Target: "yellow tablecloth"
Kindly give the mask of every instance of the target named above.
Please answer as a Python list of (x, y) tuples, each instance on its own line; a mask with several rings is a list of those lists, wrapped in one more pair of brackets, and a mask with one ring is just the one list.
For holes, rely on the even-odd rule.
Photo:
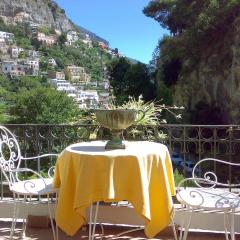
[(56, 211), (56, 221), (58, 226), (69, 235), (74, 235), (85, 222), (85, 210), (92, 202), (101, 201), (107, 202), (125, 200), (129, 201), (134, 207), (136, 212), (145, 218), (145, 233), (150, 239), (158, 233), (170, 223), (173, 212), (173, 208), (172, 197), (175, 193), (173, 174), (171, 161), (168, 150), (166, 146), (158, 143), (144, 141), (140, 142), (126, 142), (127, 148), (124, 150), (104, 150), (105, 141), (95, 141), (93, 142), (78, 143), (69, 146), (63, 151), (57, 161), (53, 185), (55, 187), (60, 187), (58, 203)]

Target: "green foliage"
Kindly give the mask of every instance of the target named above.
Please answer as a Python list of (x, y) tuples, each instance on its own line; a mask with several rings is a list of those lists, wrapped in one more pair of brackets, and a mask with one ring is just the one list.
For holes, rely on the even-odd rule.
[[(152, 17), (160, 23), (163, 27), (168, 29), (172, 33), (172, 37), (163, 41), (159, 46), (161, 55), (165, 56), (167, 51), (170, 56), (170, 59), (178, 59), (182, 61), (187, 58), (190, 58), (192, 63), (197, 62), (203, 53), (207, 51), (212, 51), (214, 48), (219, 47), (219, 44), (223, 44), (223, 37), (229, 30), (237, 16), (239, 15), (240, 5), (239, 1), (235, 0), (211, 0), (201, 1), (195, 0), (185, 1), (179, 0), (169, 1), (161, 0), (159, 1), (150, 1), (147, 7), (145, 7), (144, 12), (147, 16)], [(162, 54), (162, 50), (164, 51), (166, 45), (166, 52)]]
[(29, 38), (27, 35), (27, 29), (25, 25), (24, 24), (12, 25), (7, 25), (3, 22), (1, 23), (0, 24), (0, 31), (4, 31), (13, 33), (15, 38), (15, 42), (18, 46), (23, 48), (26, 49), (30, 49), (32, 48), (30, 39)]
[(117, 104), (121, 104), (128, 99), (128, 93), (126, 93), (125, 84), (125, 83), (123, 80), (125, 75), (130, 67), (131, 66), (129, 61), (125, 58), (121, 58), (119, 59), (114, 59), (108, 67), (108, 69), (110, 77), (110, 83), (113, 89), (114, 95), (116, 98), (116, 102)]
[[(183, 109), (175, 106), (171, 107), (160, 104), (158, 102), (150, 101), (145, 103), (140, 95), (137, 100), (131, 96), (128, 101), (121, 105), (117, 105), (113, 103), (107, 109), (134, 109), (137, 113), (135, 121), (132, 126), (128, 128), (128, 129), (125, 133), (128, 139), (143, 140), (147, 140), (151, 141), (151, 140), (164, 142), (167, 136), (162, 131), (156, 130), (157, 126), (162, 123), (166, 123), (166, 119), (163, 118), (163, 111), (167, 111), (173, 115), (177, 119), (181, 118), (181, 114), (176, 113)], [(90, 112), (89, 114), (85, 115), (85, 117), (80, 120), (80, 123), (90, 123), (93, 125), (100, 125), (97, 121), (94, 113)], [(97, 136), (100, 126), (98, 126), (93, 132), (92, 136)], [(109, 134), (109, 130), (105, 134)]]
[(153, 102), (144, 102), (141, 96), (136, 100), (136, 99), (131, 97), (128, 102), (124, 103), (121, 107), (121, 108), (126, 109), (134, 109), (138, 112), (135, 123), (137, 125), (155, 125), (155, 126), (161, 122), (161, 114), (162, 110), (163, 110), (161, 106)]
[(177, 168), (176, 168), (174, 172), (174, 178), (175, 186), (178, 186), (179, 184), (184, 178), (183, 174), (180, 174)]
[(43, 86), (49, 86), (48, 82), (46, 77), (36, 76), (23, 76), (21, 77), (13, 77), (10, 79), (5, 78), (4, 80), (1, 80), (1, 86), (2, 86), (8, 91), (12, 93), (16, 93), (17, 94), (23, 91), (29, 90)]
[[(40, 46), (39, 49), (44, 55), (41, 59), (40, 66), (44, 71), (47, 71), (48, 67), (46, 63), (49, 58), (54, 58), (58, 66), (57, 70), (62, 70), (65, 65), (69, 65), (74, 64), (74, 65), (84, 67), (87, 73), (91, 75), (92, 80), (98, 81), (102, 80), (103, 76), (102, 71), (103, 73), (103, 68), (109, 61), (109, 57), (106, 52), (102, 51), (98, 48), (88, 48), (83, 42), (79, 40), (72, 46), (66, 46), (59, 43), (59, 44), (50, 47), (43, 45)], [(64, 39), (60, 40), (63, 41)]]
[(66, 34), (61, 34), (58, 38), (57, 40), (58, 44), (63, 45), (65, 45), (63, 44), (67, 41), (67, 37)]
[(228, 119), (227, 114), (224, 110), (220, 107), (213, 103), (211, 105), (206, 103), (203, 101), (199, 101), (195, 106), (192, 116), (191, 122), (194, 124), (216, 125), (223, 124), (221, 125), (227, 124)]
[(38, 30), (40, 32), (44, 33), (46, 35), (55, 34), (55, 30), (52, 28), (47, 27), (45, 26), (41, 26), (43, 27), (39, 27)]
[(138, 113), (136, 118), (135, 125), (147, 125), (156, 126), (162, 123), (166, 123), (166, 119), (164, 119), (163, 114), (164, 111), (169, 113), (177, 119), (181, 118), (181, 114), (176, 113), (184, 108), (180, 107), (174, 106), (167, 106), (164, 104), (159, 104), (161, 103), (155, 101), (151, 101), (145, 102), (142, 97), (143, 96), (139, 96), (137, 100), (133, 97), (130, 97), (129, 101), (120, 106), (119, 108), (128, 109), (135, 109)]
[(39, 50), (42, 44), (37, 38), (32, 38), (31, 41), (31, 45), (37, 50)]
[(142, 95), (145, 100), (150, 100), (154, 99), (155, 95), (154, 88), (154, 84), (150, 82), (150, 77), (148, 69), (146, 65), (141, 63), (131, 64), (127, 59), (123, 57), (119, 59), (113, 59), (113, 61), (109, 64), (108, 69), (110, 77), (110, 82), (113, 89), (114, 95), (116, 98), (116, 104), (120, 105), (127, 101), (129, 96), (132, 96), (136, 98), (141, 95)]
[(17, 46), (18, 46), (24, 49), (31, 49), (33, 48), (31, 44), (31, 40), (27, 37), (22, 37), (20, 38), (16, 38), (16, 42)]
[(148, 16), (153, 18), (159, 22), (163, 27), (168, 29), (173, 35), (177, 35), (186, 34), (187, 32), (201, 35), (203, 33), (214, 28), (219, 27), (219, 23), (221, 23), (228, 19), (231, 21), (229, 17), (233, 19), (238, 13), (239, 9), (239, 0), (207, 0), (203, 1), (195, 0), (167, 0), (153, 1), (153, 0), (149, 2), (148, 6), (144, 8), (143, 12)]
[(65, 123), (70, 122), (81, 116), (78, 106), (74, 101), (65, 94), (57, 91), (49, 86), (48, 82), (46, 77), (34, 77), (30, 76), (16, 77), (9, 79), (4, 76), (0, 76), (0, 98), (1, 102), (0, 107), (0, 122), (21, 123)]
[[(156, 69), (157, 99), (162, 98), (168, 101), (168, 104), (172, 102), (171, 95), (174, 90), (174, 86), (178, 81), (184, 82), (192, 71), (197, 68), (200, 61), (213, 53), (218, 54), (218, 60), (215, 67), (223, 68), (225, 64), (229, 64), (227, 60), (230, 54), (229, 49), (230, 43), (225, 43), (227, 34), (234, 32), (234, 28), (238, 24), (234, 22), (239, 17), (240, 3), (238, 0), (162, 0), (157, 1), (151, 0), (143, 11), (146, 16), (151, 17), (158, 21), (162, 27), (170, 31), (171, 36), (166, 36), (159, 42), (154, 54), (153, 62), (155, 63)], [(215, 118), (213, 122), (219, 117), (215, 114)]]
[(11, 108), (11, 114), (15, 116), (15, 121), (13, 122), (20, 123), (41, 123), (48, 124), (53, 123), (51, 124), (67, 123), (71, 121), (75, 118), (79, 117), (79, 109), (77, 105), (73, 100), (63, 93), (59, 92), (54, 89), (42, 87), (40, 87), (27, 91), (22, 91), (16, 96), (15, 103)]

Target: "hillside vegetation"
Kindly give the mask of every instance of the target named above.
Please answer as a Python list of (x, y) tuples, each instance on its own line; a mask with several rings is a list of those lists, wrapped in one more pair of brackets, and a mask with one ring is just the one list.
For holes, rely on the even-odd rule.
[(203, 1), (193, 0), (188, 1), (176, 0), (161, 0), (159, 1), (150, 1), (144, 10), (145, 15), (155, 19), (164, 28), (170, 31), (170, 36), (166, 36), (160, 40), (153, 59), (157, 69), (156, 80), (158, 84), (158, 95), (163, 95), (168, 92), (172, 97), (172, 101), (179, 105), (183, 105), (187, 108), (188, 114), (186, 121), (193, 123), (214, 124), (239, 123), (240, 116), (238, 108), (239, 104), (239, 97), (238, 93), (240, 83), (239, 66), (240, 57), (239, 52), (239, 36), (240, 30), (239, 26), (240, 8), (240, 4), (238, 0), (207, 0)]

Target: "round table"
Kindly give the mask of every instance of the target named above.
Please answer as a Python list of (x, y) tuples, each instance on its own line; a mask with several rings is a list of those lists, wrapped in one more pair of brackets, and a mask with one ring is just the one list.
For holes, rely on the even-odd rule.
[(57, 160), (53, 186), (59, 188), (59, 197), (56, 212), (56, 221), (58, 226), (69, 235), (74, 235), (85, 222), (85, 214), (86, 208), (94, 202), (102, 201), (107, 202), (115, 202), (125, 200), (131, 203), (138, 214), (144, 217), (145, 221), (145, 233), (150, 239), (157, 234), (171, 222), (173, 214), (173, 209), (172, 196), (175, 195), (175, 191), (171, 159), (167, 147), (162, 144), (148, 141), (126, 142), (126, 149), (116, 150), (105, 150), (106, 141), (94, 141), (78, 143), (69, 146), (63, 151)]

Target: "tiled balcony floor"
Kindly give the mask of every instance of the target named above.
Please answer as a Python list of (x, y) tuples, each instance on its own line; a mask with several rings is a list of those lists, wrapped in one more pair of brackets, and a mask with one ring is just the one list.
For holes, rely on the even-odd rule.
[[(124, 235), (120, 237), (114, 238), (115, 235), (121, 232), (129, 229), (129, 228), (118, 226), (114, 226), (104, 225), (104, 240), (109, 239), (125, 239), (123, 240), (129, 239), (142, 240), (147, 239), (144, 234), (142, 230)], [(52, 233), (50, 226), (49, 228), (28, 228), (26, 234), (26, 240), (53, 240)], [(189, 233), (188, 240), (225, 240), (225, 234), (207, 233), (202, 233), (197, 232), (193, 233)], [(88, 233), (87, 229), (83, 230), (80, 230), (74, 237), (70, 237), (65, 234), (59, 230), (59, 234), (60, 240), (73, 240), (88, 239)], [(9, 237), (11, 222), (9, 221), (0, 221), (0, 239), (2, 240), (9, 239)], [(172, 240), (173, 238), (172, 229), (173, 228), (169, 227), (153, 239), (166, 240)], [(18, 240), (23, 239), (20, 235), (21, 229), (21, 224), (18, 224), (15, 234), (14, 239)], [(98, 233), (100, 233), (100, 228), (98, 225), (97, 229), (96, 239), (102, 239)], [(240, 240), (240, 235), (236, 236), (236, 240)]]

